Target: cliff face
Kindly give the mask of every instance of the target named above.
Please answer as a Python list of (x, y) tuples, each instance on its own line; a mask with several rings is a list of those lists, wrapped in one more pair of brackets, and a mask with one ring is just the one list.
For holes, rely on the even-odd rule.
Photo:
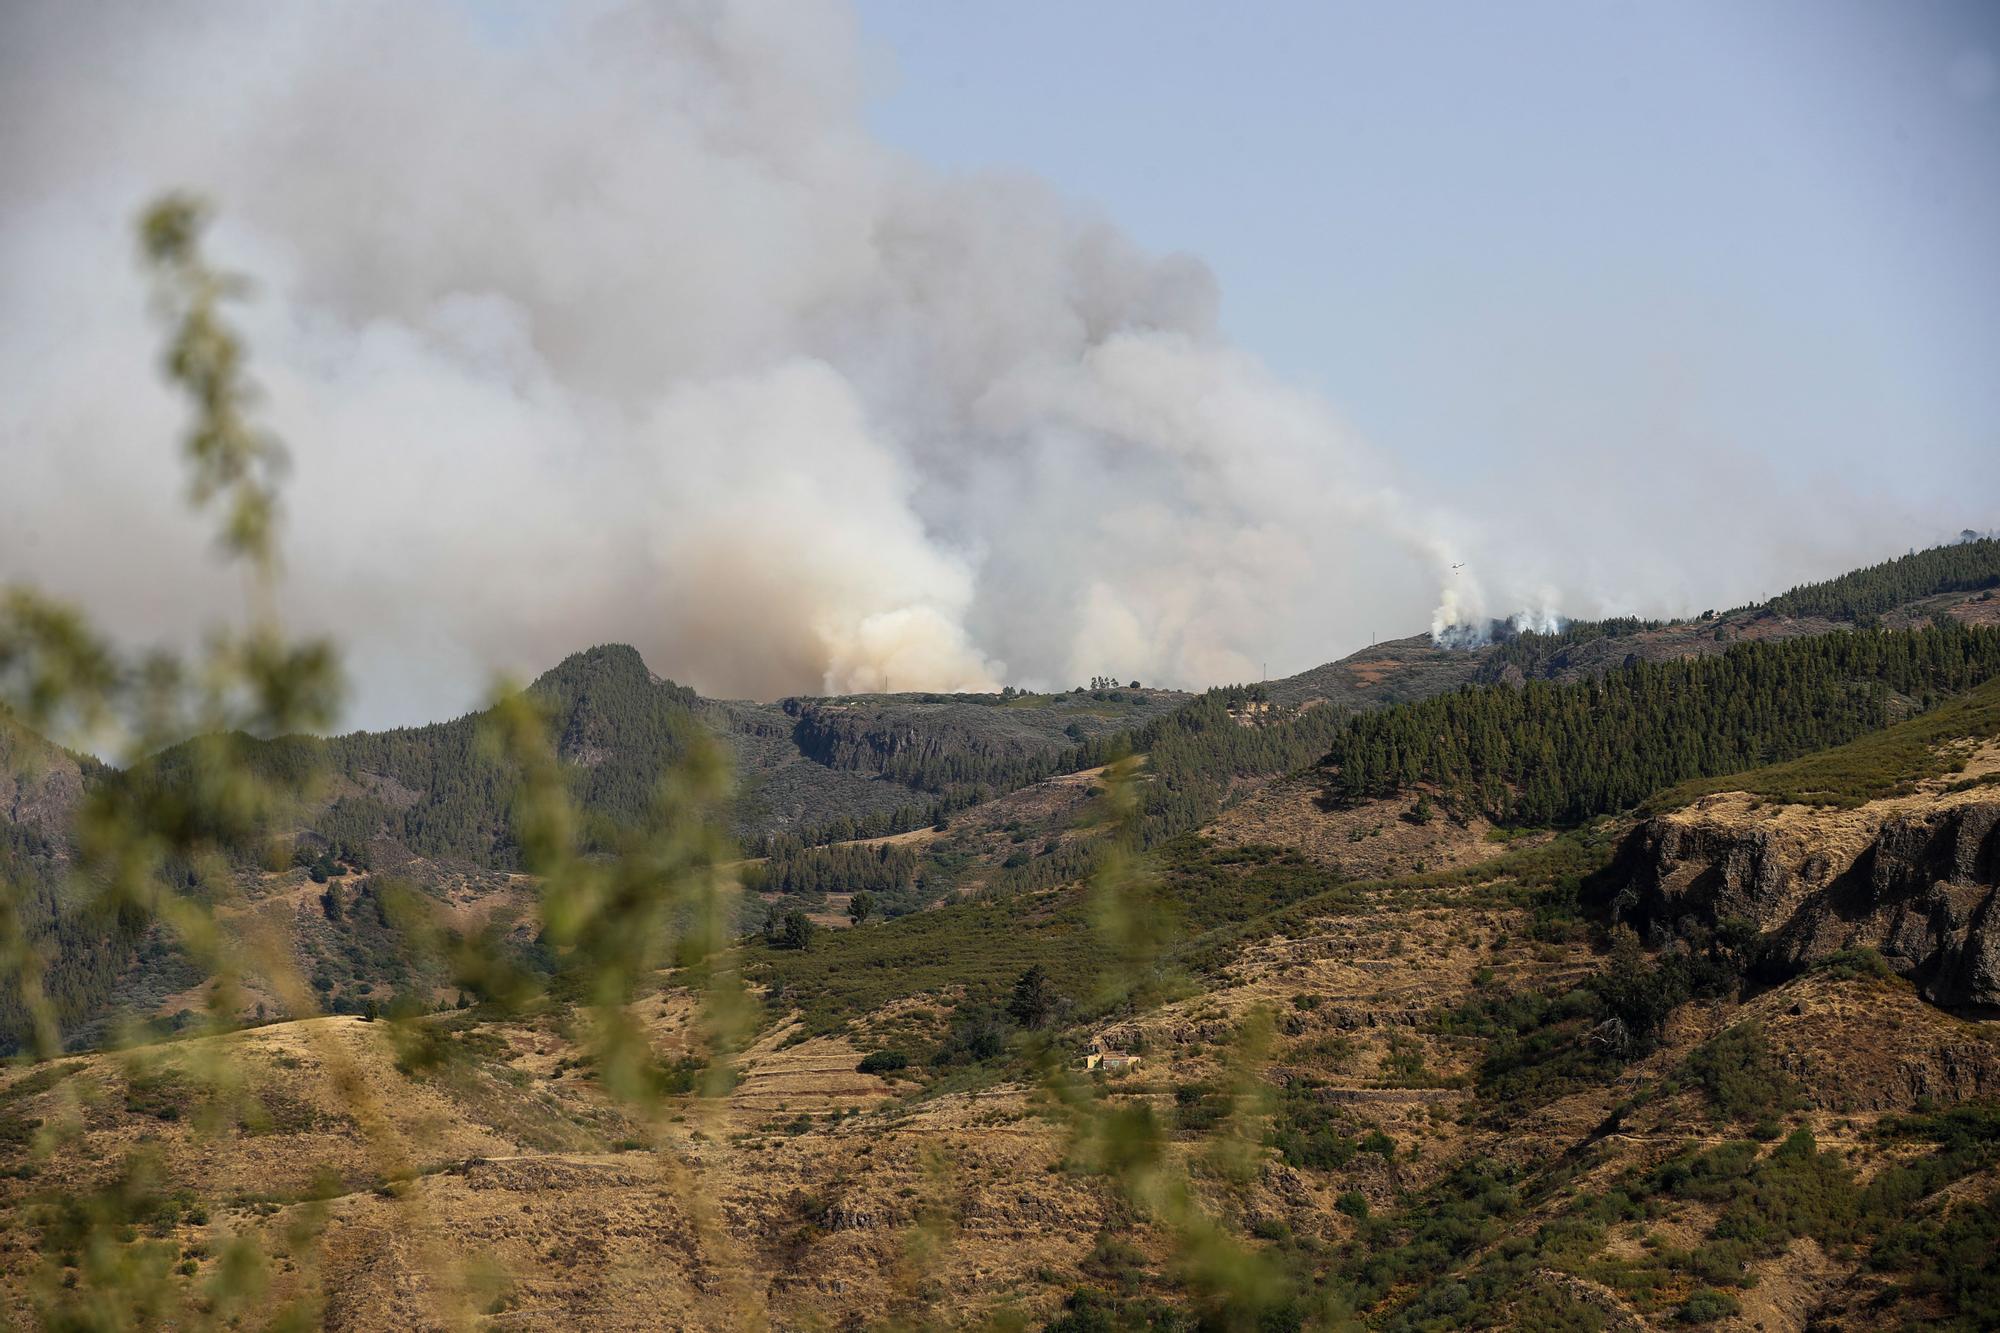
[(2000, 894), (1995, 887), (2000, 860), (2000, 799), (1970, 793), (1883, 801), (1848, 812), (1762, 806), (1740, 794), (1718, 796), (1640, 826), (1625, 847), (1626, 886), (1615, 905), (1619, 914), (1644, 933), (1670, 933), (1690, 921), (1715, 928), (1733, 920), (1752, 924), (1761, 937), (1761, 955), (1773, 969), (1794, 973), (1845, 948), (1872, 947), (1934, 1003), (1951, 1007), (2000, 1008)]
[(787, 707), (797, 718), (793, 735), (799, 750), (812, 760), (831, 768), (877, 773), (895, 771), (899, 760), (907, 764), (934, 763), (952, 755), (986, 756), (990, 751), (986, 741), (952, 719), (929, 719), (929, 726), (919, 726), (914, 719), (846, 706), (787, 701)]
[(999, 696), (878, 696), (849, 700), (787, 699), (781, 707), (792, 722), (792, 739), (800, 754), (829, 768), (887, 775), (932, 790), (958, 782), (987, 782), (1006, 787), (1041, 776), (1052, 762), (1082, 741), (1133, 729), (1174, 710), (1191, 697), (1178, 691), (1130, 689), (1027, 697), (1010, 701)]
[(86, 791), (87, 776), (78, 759), (31, 732), (0, 711), (0, 823), (17, 825), (56, 845), (66, 843), (76, 811)]

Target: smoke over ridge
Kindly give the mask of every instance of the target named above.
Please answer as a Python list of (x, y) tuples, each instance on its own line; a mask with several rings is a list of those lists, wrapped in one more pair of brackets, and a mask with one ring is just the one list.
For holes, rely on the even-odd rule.
[(467, 6), (258, 4), (10, 5), (0, 28), (0, 390), (0, 578), (28, 577), (78, 598), (135, 638), (168, 634), (233, 596), (176, 502), (178, 410), (150, 373), (157, 343), (131, 257), (130, 219), (156, 191), (187, 187), (218, 204), (217, 256), (261, 283), (239, 312), (270, 423), (294, 453), (287, 560), (299, 621), (340, 633), (361, 681), (360, 723), (418, 720), (468, 705), (491, 669), (533, 670), (593, 640), (632, 640), (655, 668), (715, 694), (1068, 685), (1098, 672), (1197, 686), (1311, 665), (1377, 631), (1402, 632), (1435, 602), (1434, 630), (1549, 601), (1544, 587), (1481, 589), (1444, 533), (1467, 530), (1409, 498), (1391, 460), (1359, 441), (1324, 401), (1280, 381), (1218, 334), (1216, 282), (1197, 260), (1152, 254), (1030, 178), (940, 175), (873, 142), (863, 126), (864, 67), (852, 16), (835, 4), (578, 6), (526, 36), (481, 28)]

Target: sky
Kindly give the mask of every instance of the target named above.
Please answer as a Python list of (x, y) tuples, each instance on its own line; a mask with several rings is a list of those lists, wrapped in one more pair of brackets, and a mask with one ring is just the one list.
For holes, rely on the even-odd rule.
[[(1990, 527), (2000, 488), (2000, 7), (1989, 3), (1732, 3), (1288, 4), (1242, 7), (1124, 2), (977, 7), (866, 0), (860, 11), (884, 72), (869, 122), (885, 140), (953, 169), (1020, 168), (1094, 204), (1153, 249), (1197, 253), (1218, 275), (1223, 329), (1281, 373), (1326, 395), (1359, 429), (1464, 501), (1528, 467), (1560, 501), (1566, 476), (1633, 475), (1618, 521), (1651, 524), (1662, 467), (1686, 463), (1670, 494), (1696, 502), (1713, 477), (1762, 478), (1780, 501), (1807, 504), (1819, 488), (1887, 511), (1877, 541), (1927, 543), (1968, 522)], [(1715, 594), (1756, 596), (1761, 564)], [(1822, 551), (1807, 549), (1799, 576), (1827, 568)]]
[(164, 388), (130, 221), (161, 190), (193, 190), (213, 204), (212, 252), (256, 283), (237, 310), (268, 423), (290, 450), (287, 615), (345, 644), (352, 726), (449, 717), (590, 642), (632, 641), (656, 671), (721, 695), (1069, 685), (1098, 674), (1192, 687), (1302, 670), (1380, 638), (1502, 617), (1694, 614), (2000, 522), (2000, 5), (1846, 3), (1092, 5), (723, 0), (676, 3), (149, 3), (97, 9), (25, 0), (0, 14), (0, 576), (73, 598), (129, 644), (192, 643), (240, 597), (183, 498), (174, 442), (186, 415)]

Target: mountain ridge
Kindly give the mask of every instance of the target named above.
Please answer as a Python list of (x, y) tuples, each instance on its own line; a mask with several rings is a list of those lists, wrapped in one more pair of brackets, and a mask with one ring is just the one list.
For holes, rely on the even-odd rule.
[[(653, 672), (630, 645), (602, 644), (570, 654), (524, 687), (550, 713), (551, 739), (581, 801), (587, 850), (614, 846), (620, 827), (647, 819), (662, 776), (698, 734), (719, 738), (740, 776), (733, 823), (749, 854), (792, 858), (766, 892), (788, 908), (785, 884), (827, 884), (834, 864), (794, 859), (818, 844), (903, 836), (928, 840), (922, 855), (897, 861), (880, 901), (890, 914), (919, 910), (956, 894), (1044, 887), (1087, 873), (1092, 848), (1059, 824), (1079, 817), (1090, 784), (1062, 783), (1036, 794), (1050, 778), (1100, 765), (1127, 747), (1150, 754), (1150, 779), (1141, 790), (1148, 846), (1207, 824), (1230, 802), (1318, 759), (1350, 717), (1491, 683), (1570, 682), (1639, 662), (1714, 655), (1740, 642), (1796, 639), (1856, 624), (1749, 608), (1677, 622), (1576, 622), (1556, 634), (1512, 633), (1475, 648), (1441, 647), (1421, 635), (1380, 643), (1287, 679), (1196, 694), (1106, 685), (1059, 694), (797, 696), (771, 703), (708, 699)], [(296, 863), (321, 873), (389, 871), (443, 884), (500, 885), (513, 865), (510, 773), (480, 745), (483, 712), (417, 727), (242, 743), (276, 772), (324, 771), (319, 793), (282, 828)], [(1990, 542), (1955, 552), (1939, 574), (1958, 585), (1940, 594), (1921, 581), (1908, 608), (1846, 607), (1885, 624), (1923, 624), (1940, 615), (1972, 625), (2000, 621), (1987, 567), (2000, 547)], [(65, 839), (0, 818), (44, 896), (31, 913), (42, 930), (59, 918), (55, 895), (70, 866)], [(1909, 591), (1909, 572), (1936, 563), (1925, 552), (1827, 582), (1867, 597), (1879, 583)], [(824, 898), (808, 893), (797, 905), (824, 912)]]

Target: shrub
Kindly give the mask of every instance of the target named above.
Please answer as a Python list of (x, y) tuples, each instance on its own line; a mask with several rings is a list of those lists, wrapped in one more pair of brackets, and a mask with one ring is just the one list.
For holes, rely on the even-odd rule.
[(1866, 947), (1857, 947), (1838, 951), (1817, 963), (1812, 970), (1839, 981), (1868, 980), (1887, 981), (1895, 979), (1896, 973), (1876, 950)]
[[(1311, 1089), (1295, 1082), (1280, 1093), (1269, 1141), (1289, 1165), (1300, 1169), (1331, 1170), (1346, 1166), (1357, 1150), (1354, 1140), (1343, 1132), (1346, 1123), (1340, 1112), (1315, 1098)], [(1194, 1095), (1197, 1105), (1205, 1095), (1204, 1090)], [(1177, 1101), (1183, 1095), (1177, 1090)]]
[(774, 948), (802, 951), (808, 948), (817, 932), (817, 926), (804, 912), (797, 909), (781, 911), (774, 908), (767, 917), (763, 929), (763, 935), (767, 944)]
[(951, 1024), (945, 1039), (931, 1061), (935, 1066), (981, 1062), (997, 1057), (1005, 1048), (1009, 1030), (1006, 1020), (1000, 1012), (988, 1005), (960, 1005), (953, 1013)]
[(1735, 1025), (1699, 1047), (1688, 1058), (1682, 1070), (1702, 1088), (1719, 1117), (1731, 1121), (1752, 1120), (1769, 1121), (1775, 1114), (1796, 1108), (1800, 1100), (1799, 1089), (1790, 1076), (1777, 1067), (1761, 1026), (1753, 1022)]
[(1209, 1132), (1226, 1117), (1230, 1108), (1230, 1101), (1226, 1094), (1207, 1083), (1187, 1083), (1175, 1087), (1175, 1127), (1183, 1132), (1200, 1134)]
[(1291, 1236), (1291, 1228), (1283, 1219), (1271, 1217), (1259, 1217), (1251, 1224), (1251, 1234), (1258, 1239), (1275, 1242), (1285, 1240)]
[(1740, 1312), (1740, 1304), (1733, 1295), (1711, 1288), (1699, 1288), (1692, 1292), (1677, 1314), (1681, 1322), (1691, 1324), (1704, 1324), (1736, 1315)]
[(909, 1061), (907, 1055), (898, 1050), (879, 1050), (866, 1054), (857, 1065), (857, 1071), (866, 1074), (879, 1074), (897, 1071), (907, 1068)]

